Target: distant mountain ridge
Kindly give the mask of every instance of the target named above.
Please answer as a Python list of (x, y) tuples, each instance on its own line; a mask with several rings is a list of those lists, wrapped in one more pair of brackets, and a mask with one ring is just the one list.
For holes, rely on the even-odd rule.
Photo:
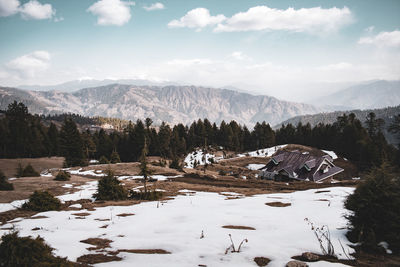
[(307, 115), (297, 116), (284, 121), (281, 123), (274, 126), (275, 129), (283, 125), (291, 124), (295, 126), (299, 123), (305, 124), (309, 123), (314, 126), (320, 123), (331, 124), (335, 122), (338, 116), (342, 116), (344, 114), (348, 115), (353, 112), (360, 121), (365, 122), (367, 116), (370, 112), (374, 112), (377, 118), (382, 118), (385, 122), (385, 126), (384, 133), (386, 138), (389, 142), (393, 144), (397, 144), (397, 142), (392, 134), (385, 129), (393, 122), (395, 115), (400, 114), (400, 105), (397, 106), (378, 109), (357, 110), (343, 111), (338, 111), (326, 113), (320, 113), (311, 115)]
[(73, 93), (53, 91), (25, 91), (14, 88), (0, 87), (0, 109), (6, 109), (8, 104), (15, 100), (24, 102), (33, 113), (52, 114), (68, 112), (80, 114), (87, 116), (95, 116), (112, 117), (130, 120), (143, 119), (147, 117), (152, 118), (155, 123), (159, 124), (163, 121), (172, 124), (180, 123), (189, 124), (194, 120), (207, 118), (213, 122), (236, 120), (237, 122), (251, 127), (257, 122), (265, 121), (273, 125), (294, 116), (306, 114), (312, 114), (322, 111), (312, 105), (278, 100), (274, 97), (259, 95), (257, 96), (230, 90), (193, 86), (143, 86), (116, 84), (82, 89)]
[(319, 106), (327, 105), (339, 107), (342, 107), (341, 110), (346, 109), (374, 109), (400, 105), (400, 81), (395, 81), (378, 80), (361, 83), (335, 93), (322, 97), (316, 99), (311, 102), (318, 103)]

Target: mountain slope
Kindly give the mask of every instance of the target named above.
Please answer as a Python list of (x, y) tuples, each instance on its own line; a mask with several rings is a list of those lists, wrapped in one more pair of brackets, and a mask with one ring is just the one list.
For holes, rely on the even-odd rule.
[(142, 86), (113, 84), (111, 85), (82, 89), (73, 93), (69, 93), (53, 91), (22, 91), (17, 89), (1, 88), (0, 98), (5, 100), (1, 101), (0, 109), (6, 109), (8, 104), (12, 100), (14, 95), (19, 97), (18, 100), (27, 103), (29, 108), (33, 107), (41, 113), (57, 113), (68, 112), (77, 113), (88, 116), (97, 116), (114, 117), (131, 120), (142, 119), (150, 116), (157, 125), (163, 121), (173, 124), (181, 122), (186, 124), (200, 118), (207, 118), (211, 121), (217, 122), (235, 120), (239, 123), (251, 126), (258, 121), (264, 121), (275, 124), (294, 116), (319, 112), (320, 110), (310, 105), (283, 101), (267, 96), (257, 96), (224, 89), (219, 89), (190, 86)]
[[(395, 107), (390, 107), (379, 109), (358, 110), (344, 111), (339, 111), (327, 113), (321, 113), (310, 115), (297, 116), (284, 121), (280, 124), (277, 125), (273, 128), (279, 128), (282, 124), (285, 125), (289, 124), (296, 125), (300, 122), (304, 124), (310, 123), (312, 127), (320, 123), (331, 124), (335, 122), (338, 116), (342, 116), (343, 114), (347, 114), (354, 113), (359, 120), (365, 122), (367, 116), (370, 112), (374, 112), (377, 118), (382, 118), (385, 122), (385, 128), (387, 128), (393, 121), (395, 115), (400, 114), (400, 105)], [(393, 135), (389, 133), (384, 128), (384, 133), (388, 142), (396, 145), (398, 141), (396, 141)]]
[(400, 104), (400, 81), (391, 81), (379, 80), (366, 83), (355, 85), (330, 95), (319, 98), (313, 102), (319, 105), (330, 105), (350, 107), (352, 109), (366, 109), (381, 108), (391, 106), (396, 106)]

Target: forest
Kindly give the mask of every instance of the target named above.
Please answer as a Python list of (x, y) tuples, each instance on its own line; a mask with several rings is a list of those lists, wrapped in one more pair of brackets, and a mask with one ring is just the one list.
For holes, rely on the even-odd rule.
[(76, 118), (80, 121), (91, 121), (80, 116), (58, 116), (57, 119), (64, 118), (60, 129), (53, 122), (46, 126), (43, 122), (43, 116), (30, 114), (26, 106), (22, 103), (13, 102), (8, 108), (0, 119), (0, 158), (40, 157), (61, 156), (65, 157), (65, 166), (87, 165), (89, 159), (111, 158), (118, 155), (122, 162), (138, 161), (145, 143), (148, 146), (148, 156), (160, 156), (167, 159), (179, 159), (195, 148), (221, 147), (225, 150), (243, 152), (284, 144), (293, 143), (331, 150), (356, 164), (361, 171), (367, 170), (374, 166), (380, 166), (384, 161), (396, 165), (400, 165), (400, 156), (399, 149), (388, 144), (382, 132), (387, 129), (396, 134), (400, 144), (400, 114), (396, 116), (393, 124), (385, 125), (381, 119), (377, 119), (374, 113), (369, 113), (366, 119), (366, 127), (352, 114), (339, 116), (334, 124), (325, 124), (321, 123), (313, 127), (309, 124), (285, 125), (275, 131), (265, 122), (259, 123), (251, 130), (244, 125), (240, 125), (234, 121), (228, 122), (222, 121), (219, 125), (212, 123), (207, 119), (194, 121), (189, 125), (178, 124), (173, 126), (163, 123), (157, 127), (153, 127), (151, 119), (138, 120), (134, 123), (130, 122), (120, 131), (107, 132), (103, 130), (94, 132), (86, 131), (80, 132), (77, 126)]

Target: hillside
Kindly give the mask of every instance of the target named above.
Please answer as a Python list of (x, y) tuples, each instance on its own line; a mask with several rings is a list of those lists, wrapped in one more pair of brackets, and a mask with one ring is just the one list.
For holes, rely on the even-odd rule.
[[(400, 104), (400, 81), (393, 81), (380, 80), (376, 81), (367, 82), (355, 85), (340, 91), (314, 100), (311, 103), (317, 103), (321, 106), (349, 107), (346, 109), (369, 109), (382, 108), (390, 106), (395, 106)], [(339, 111), (339, 108), (335, 109)]]
[[(320, 123), (331, 124), (335, 122), (338, 116), (342, 116), (343, 114), (347, 114), (354, 113), (358, 119), (359, 119), (364, 123), (369, 112), (374, 112), (378, 118), (382, 118), (385, 122), (385, 128), (393, 122), (393, 116), (399, 114), (400, 114), (400, 106), (390, 107), (379, 109), (354, 110), (346, 111), (339, 111), (327, 113), (320, 113), (311, 115), (307, 115), (297, 116), (282, 122), (282, 123), (275, 126), (274, 129), (279, 128), (282, 124), (284, 125), (289, 124), (296, 125), (300, 122), (304, 124), (310, 123), (312, 127)], [(389, 143), (395, 144), (396, 142), (395, 137), (385, 129), (384, 133)]]
[(30, 110), (36, 113), (51, 114), (70, 112), (90, 116), (112, 117), (130, 120), (142, 119), (148, 117), (158, 124), (164, 121), (171, 124), (182, 123), (189, 123), (200, 118), (207, 118), (211, 121), (216, 122), (235, 120), (239, 123), (251, 126), (260, 121), (265, 121), (273, 125), (294, 116), (306, 114), (311, 114), (321, 111), (312, 105), (282, 101), (272, 97), (260, 95), (256, 96), (231, 90), (189, 86), (142, 86), (114, 84), (110, 85), (83, 89), (72, 93), (53, 91), (25, 91), (13, 88), (0, 88), (0, 109), (6, 109), (8, 104), (15, 100), (24, 102)]

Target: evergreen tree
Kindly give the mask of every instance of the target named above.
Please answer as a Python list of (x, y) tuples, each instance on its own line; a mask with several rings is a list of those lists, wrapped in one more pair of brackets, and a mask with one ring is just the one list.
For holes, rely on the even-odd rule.
[(98, 189), (95, 195), (93, 196), (98, 200), (122, 200), (126, 199), (128, 195), (126, 190), (122, 186), (120, 181), (116, 178), (115, 177), (113, 171), (109, 169), (109, 170), (106, 171), (106, 176), (102, 177), (99, 181), (98, 185)]
[(362, 250), (371, 251), (378, 249), (378, 243), (383, 241), (388, 242), (389, 248), (396, 254), (400, 254), (400, 218), (400, 173), (387, 164), (384, 164), (380, 167), (376, 167), (371, 170), (363, 183), (359, 184), (353, 194), (349, 196), (345, 203), (345, 207), (353, 212), (352, 214), (347, 216), (350, 223), (350, 231), (348, 234), (349, 240), (355, 243), (360, 242)]
[(0, 191), (9, 191), (14, 189), (14, 188), (13, 184), (12, 184), (8, 182), (6, 177), (2, 171), (0, 169)]
[(67, 167), (74, 166), (82, 166), (87, 165), (87, 161), (85, 157), (84, 152), (83, 142), (80, 134), (75, 123), (70, 119), (66, 118), (60, 132), (60, 141), (59, 139), (61, 153), (65, 158), (65, 163)]
[(116, 163), (120, 163), (121, 161), (118, 153), (115, 149), (110, 156), (110, 162), (114, 164)]
[(141, 156), (140, 159), (140, 170), (139, 175), (142, 175), (143, 177), (144, 193), (147, 194), (147, 181), (152, 173), (151, 169), (148, 167), (147, 158), (148, 149), (147, 151), (147, 144), (145, 140), (145, 144), (142, 150)]

